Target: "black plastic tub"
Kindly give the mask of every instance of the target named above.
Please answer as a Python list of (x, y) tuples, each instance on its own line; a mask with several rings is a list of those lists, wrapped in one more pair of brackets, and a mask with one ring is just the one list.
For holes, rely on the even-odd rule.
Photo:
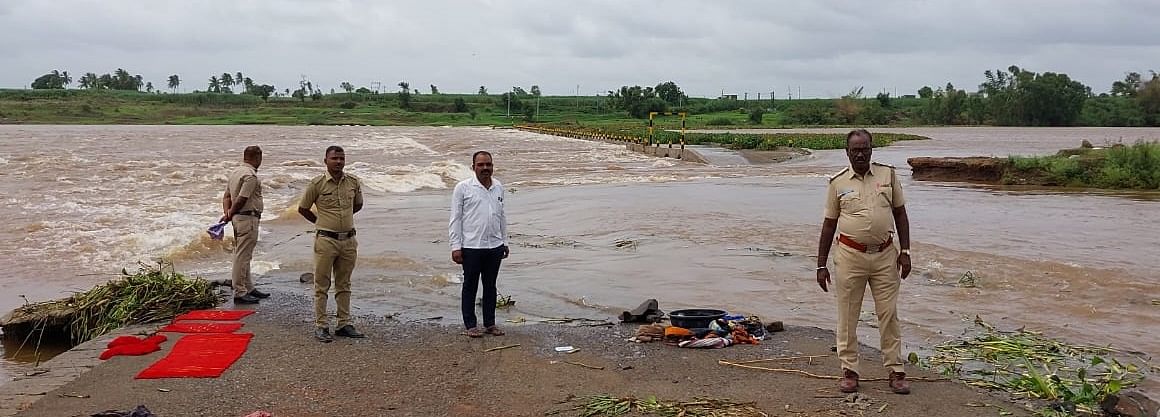
[(685, 309), (673, 311), (669, 313), (670, 323), (674, 326), (690, 329), (699, 328), (705, 328), (709, 327), (710, 323), (725, 316), (726, 312), (721, 310), (711, 309)]

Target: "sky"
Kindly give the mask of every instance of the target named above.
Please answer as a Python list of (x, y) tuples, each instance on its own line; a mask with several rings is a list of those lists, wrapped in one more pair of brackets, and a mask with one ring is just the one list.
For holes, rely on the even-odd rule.
[(1102, 93), (1127, 73), (1160, 69), (1160, 0), (880, 0), (710, 1), (550, 0), (528, 1), (472, 0), (0, 0), (0, 88), (27, 88), (34, 78), (55, 69), (69, 72), (75, 80), (88, 71), (103, 75), (121, 67), (163, 88), (172, 73), (182, 78), (181, 91), (205, 90), (209, 76), (240, 72), (257, 82), (294, 90), (303, 76), (326, 91), (344, 81), (369, 88), (375, 82), (392, 91), (403, 79), (426, 94), (433, 83), (444, 93), (473, 93), (485, 85), (492, 94), (537, 84), (546, 95), (601, 94), (624, 85), (648, 86), (673, 80), (690, 96), (715, 97), (723, 93), (767, 97), (838, 97), (862, 86), (866, 93), (914, 94), (922, 85), (943, 86), (948, 82), (974, 92), (987, 69), (1005, 69), (1012, 65), (1036, 72), (1063, 72)]

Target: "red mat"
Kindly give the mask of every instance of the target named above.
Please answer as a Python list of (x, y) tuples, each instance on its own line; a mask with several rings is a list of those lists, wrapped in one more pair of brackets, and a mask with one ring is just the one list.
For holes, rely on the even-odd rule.
[(215, 322), (201, 323), (185, 321), (171, 323), (158, 331), (164, 332), (185, 333), (232, 333), (243, 327), (243, 323), (239, 322)]
[(182, 337), (177, 341), (168, 355), (139, 373), (136, 379), (183, 378), (217, 378), (244, 354), (253, 335), (249, 334), (222, 333), (220, 334), (195, 334)]
[(176, 317), (173, 321), (186, 320), (212, 320), (235, 321), (239, 320), (255, 312), (252, 310), (194, 310)]

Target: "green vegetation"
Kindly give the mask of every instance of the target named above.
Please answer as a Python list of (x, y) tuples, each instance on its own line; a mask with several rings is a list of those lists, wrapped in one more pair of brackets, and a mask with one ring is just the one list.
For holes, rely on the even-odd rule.
[(560, 410), (549, 411), (545, 415), (555, 415), (567, 412), (573, 412), (582, 417), (612, 416), (631, 415), (673, 417), (694, 416), (717, 417), (746, 417), (767, 416), (753, 403), (741, 403), (726, 399), (696, 398), (691, 401), (660, 400), (653, 396), (641, 399), (633, 397), (620, 397), (604, 394), (569, 399), (572, 407)]
[(1055, 155), (1042, 157), (1009, 157), (1010, 164), (1003, 181), (1008, 184), (1056, 185), (1078, 187), (1093, 187), (1115, 189), (1127, 189), (1160, 190), (1160, 142), (1138, 142), (1129, 146), (1117, 145), (1102, 149), (1089, 149), (1065, 150)]
[(5, 333), (40, 339), (47, 333), (52, 337), (65, 336), (75, 345), (126, 325), (164, 321), (190, 310), (215, 307), (220, 301), (210, 282), (199, 278), (190, 278), (174, 271), (173, 266), (167, 263), (160, 263), (155, 266), (144, 265), (134, 274), (124, 270), (121, 277), (65, 299), (25, 305), (15, 310), (12, 319), (4, 325)]
[[(818, 150), (845, 148), (846, 140), (844, 133), (769, 133), (755, 134), (733, 133), (703, 133), (693, 132), (684, 134), (684, 142), (690, 145), (713, 144), (732, 149), (746, 149), (771, 150), (784, 147), (803, 148)], [(520, 126), (536, 131), (564, 136), (582, 138), (603, 138), (638, 143), (647, 143), (649, 137), (647, 127), (642, 127), (632, 124), (591, 123), (587, 124), (555, 123), (530, 126)], [(875, 133), (874, 140), (876, 147), (886, 146), (898, 140), (920, 140), (929, 138), (917, 135), (890, 133)], [(677, 131), (654, 129), (652, 143), (664, 145), (681, 143), (681, 133)]]
[(945, 375), (960, 377), (971, 385), (1004, 391), (1031, 399), (1044, 400), (1046, 408), (1040, 411), (1040, 415), (1097, 415), (1101, 400), (1143, 380), (1141, 368), (1134, 364), (1123, 364), (1109, 355), (1117, 353), (1113, 348), (1072, 345), (1044, 337), (1040, 334), (1022, 329), (1011, 332), (998, 331), (977, 317), (976, 322), (983, 331), (972, 339), (947, 342), (936, 347), (934, 356), (921, 361), (912, 353), (911, 362), (938, 370)]
[[(526, 90), (518, 85), (493, 96), (484, 85), (474, 94), (448, 94), (429, 84), (430, 94), (422, 94), (405, 81), (398, 83), (398, 92), (382, 92), (343, 81), (327, 95), (313, 81), (303, 78), (294, 90), (258, 83), (240, 72), (225, 72), (208, 77), (205, 89), (182, 95), (176, 92), (185, 84), (180, 75), (170, 75), (166, 81), (167, 92), (153, 87), (153, 83), (122, 69), (103, 75), (88, 73), (78, 79), (81, 90), (66, 89), (73, 83), (68, 71), (53, 70), (32, 80), (32, 90), (0, 90), (0, 123), (141, 124), (325, 124), (400, 125), (510, 125), (519, 122), (553, 123), (562, 122), (644, 126), (649, 112), (686, 112), (688, 128), (735, 126), (742, 127), (974, 125), (1055, 126), (1160, 126), (1160, 76), (1154, 73), (1149, 81), (1135, 71), (1113, 85), (1109, 93), (1093, 94), (1090, 88), (1061, 73), (1036, 73), (1013, 66), (1007, 70), (985, 71), (983, 81), (973, 93), (948, 84), (937, 89), (922, 87), (916, 96), (893, 97), (884, 91), (868, 98), (860, 86), (837, 99), (739, 100), (734, 96), (699, 98), (687, 96), (675, 82), (668, 81), (652, 86), (623, 86), (597, 96), (543, 96), (537, 84)], [(676, 128), (673, 117), (656, 121)]]

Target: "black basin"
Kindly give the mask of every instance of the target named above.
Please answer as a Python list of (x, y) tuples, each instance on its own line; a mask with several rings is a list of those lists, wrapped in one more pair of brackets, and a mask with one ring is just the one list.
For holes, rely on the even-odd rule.
[(670, 323), (674, 326), (690, 329), (697, 328), (705, 328), (709, 327), (710, 323), (725, 316), (726, 312), (721, 310), (711, 309), (685, 309), (673, 311), (669, 313)]

